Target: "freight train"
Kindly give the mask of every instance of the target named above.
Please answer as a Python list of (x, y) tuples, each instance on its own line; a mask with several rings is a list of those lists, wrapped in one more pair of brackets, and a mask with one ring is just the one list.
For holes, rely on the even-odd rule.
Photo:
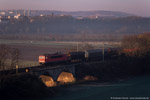
[(111, 48), (107, 49), (103, 49), (105, 50), (101, 49), (87, 50), (86, 51), (70, 52), (67, 54), (58, 53), (52, 54), (44, 54), (39, 56), (39, 64), (43, 65), (47, 64), (58, 63), (64, 62), (67, 63), (74, 62), (89, 61), (103, 60), (105, 56), (105, 59), (111, 59), (116, 56), (117, 56), (117, 51), (119, 51), (115, 48), (111, 49), (113, 48), (109, 49)]

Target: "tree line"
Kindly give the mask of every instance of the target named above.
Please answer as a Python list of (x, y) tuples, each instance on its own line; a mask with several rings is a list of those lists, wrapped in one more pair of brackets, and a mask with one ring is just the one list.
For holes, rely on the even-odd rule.
[(11, 34), (9, 33), (15, 34), (13, 33), (22, 34), (50, 34), (48, 33), (57, 34), (76, 34), (74, 33), (80, 34), (78, 33), (85, 34), (94, 34), (92, 33), (99, 34), (113, 34), (111, 33), (117, 34), (122, 33), (120, 34), (126, 33), (124, 34), (134, 33), (138, 33), (149, 32), (150, 30), (149, 25), (150, 27), (150, 18), (136, 17), (132, 16), (132, 17), (111, 18), (107, 18), (91, 19), (86, 18), (84, 19), (79, 19), (81, 20), (71, 17), (73, 16), (38, 16), (34, 17), (23, 17), (19, 19), (10, 19), (10, 22), (7, 24), (0, 23), (0, 34)]

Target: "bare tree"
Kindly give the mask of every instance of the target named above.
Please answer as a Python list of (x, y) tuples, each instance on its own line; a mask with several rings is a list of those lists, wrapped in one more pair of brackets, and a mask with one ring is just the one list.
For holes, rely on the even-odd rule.
[(1, 70), (5, 70), (5, 64), (6, 58), (8, 54), (9, 50), (8, 52), (8, 47), (5, 45), (0, 45), (0, 68)]
[(135, 35), (124, 37), (122, 44), (124, 49), (126, 49), (127, 53), (126, 51), (126, 54), (135, 56), (139, 56), (140, 57), (145, 56), (149, 54), (150, 54), (150, 33), (145, 33), (143, 34)]
[(18, 67), (19, 54), (20, 54), (18, 49), (14, 48), (16, 49), (12, 49), (10, 53), (11, 55), (11, 63), (10, 67), (11, 69), (16, 68), (17, 65)]
[[(4, 72), (4, 70), (9, 69), (11, 74), (11, 69), (16, 68), (17, 65), (18, 67), (19, 54), (20, 54), (18, 49), (13, 48), (15, 49), (13, 49), (8, 47), (9, 46), (4, 45), (0, 45), (0, 71)], [(6, 59), (10, 59), (11, 61), (10, 65), (9, 66), (7, 61), (9, 61)]]

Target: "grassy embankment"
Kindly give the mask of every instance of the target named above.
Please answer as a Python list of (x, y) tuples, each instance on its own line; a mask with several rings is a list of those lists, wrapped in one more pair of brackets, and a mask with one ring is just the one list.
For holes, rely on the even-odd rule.
[(55, 95), (56, 89), (52, 88), (50, 88), (46, 87), (42, 81), (37, 77), (33, 75), (27, 74), (20, 74), (18, 75), (8, 76), (1, 78), (0, 79), (0, 99), (3, 100), (31, 100), (29, 99), (34, 100), (32, 99), (36, 100), (40, 100), (42, 98), (47, 97), (51, 97)]

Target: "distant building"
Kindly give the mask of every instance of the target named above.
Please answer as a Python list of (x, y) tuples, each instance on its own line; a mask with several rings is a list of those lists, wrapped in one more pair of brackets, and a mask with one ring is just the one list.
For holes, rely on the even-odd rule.
[(34, 20), (35, 19), (30, 19), (30, 23), (32, 23)]
[(94, 16), (89, 16), (86, 18), (93, 19), (98, 19), (100, 17), (96, 15), (92, 15)]
[(21, 15), (22, 14), (18, 14), (14, 16), (15, 19), (19, 19), (19, 18)]
[(42, 14), (39, 16), (43, 17), (45, 15)]
[(10, 22), (9, 17), (7, 16), (3, 16), (1, 17), (0, 18), (0, 23), (7, 24)]
[(80, 20), (84, 18), (82, 16), (78, 16), (80, 17), (75, 18)]
[(9, 14), (13, 14), (15, 12), (11, 11), (10, 10)]
[(5, 15), (7, 13), (5, 12), (0, 12), (1, 15)]

